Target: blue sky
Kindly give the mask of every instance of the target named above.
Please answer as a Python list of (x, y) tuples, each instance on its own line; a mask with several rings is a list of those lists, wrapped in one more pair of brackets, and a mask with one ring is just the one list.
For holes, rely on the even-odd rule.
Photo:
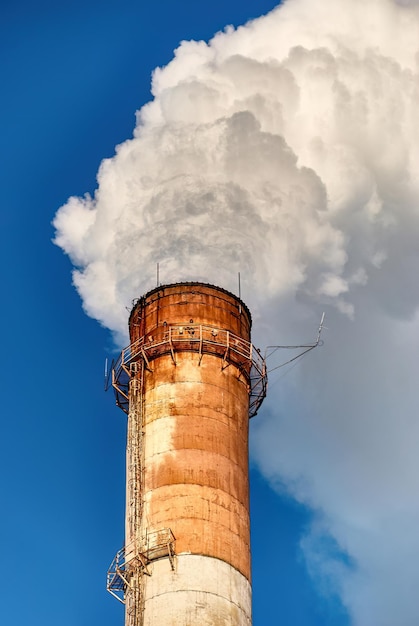
[[(52, 242), (54, 213), (70, 196), (94, 192), (99, 161), (114, 154), (114, 146), (132, 135), (135, 111), (150, 98), (151, 70), (170, 61), (174, 49), (182, 39), (208, 39), (227, 24), (238, 25), (273, 8), (276, 3), (268, 0), (157, 1), (153, 3), (94, 1), (63, 3), (18, 1), (2, 3), (0, 40), (1, 54), (2, 195), (1, 240), (3, 353), (1, 372), (3, 394), (1, 453), (3, 512), (0, 521), (4, 577), (1, 619), (3, 624), (55, 626), (123, 625), (123, 608), (104, 590), (107, 566), (123, 542), (125, 416), (114, 407), (112, 396), (103, 393), (103, 362), (112, 349), (110, 333), (83, 313), (79, 296), (71, 285), (71, 262)], [(310, 521), (310, 512), (286, 496), (276, 495), (254, 465), (251, 472), (254, 626), (344, 626), (350, 623), (336, 598), (322, 599), (308, 575), (298, 542)]]

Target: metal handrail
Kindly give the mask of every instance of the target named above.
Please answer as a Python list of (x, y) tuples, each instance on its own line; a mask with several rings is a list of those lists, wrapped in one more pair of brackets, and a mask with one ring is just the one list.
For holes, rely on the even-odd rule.
[(247, 375), (249, 380), (250, 392), (249, 417), (254, 416), (266, 395), (267, 381), (267, 374), (265, 360), (260, 352), (251, 343), (229, 331), (217, 327), (197, 324), (173, 325), (156, 328), (146, 337), (141, 337), (123, 349), (116, 361), (112, 363), (111, 374), (108, 378), (105, 388), (114, 387), (118, 406), (127, 412), (129, 369), (131, 364), (142, 357), (149, 363), (156, 355), (157, 350), (159, 355), (163, 352), (171, 353), (179, 351), (190, 351), (199, 352), (201, 356), (205, 353), (217, 355), (240, 366), (248, 365)]

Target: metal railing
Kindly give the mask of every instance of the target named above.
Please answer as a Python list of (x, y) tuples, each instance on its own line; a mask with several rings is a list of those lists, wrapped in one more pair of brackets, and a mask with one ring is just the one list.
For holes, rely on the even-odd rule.
[(170, 528), (161, 528), (160, 530), (148, 532), (142, 539), (138, 547), (135, 542), (132, 545), (121, 548), (115, 556), (107, 572), (107, 590), (117, 599), (122, 603), (125, 603), (127, 593), (132, 587), (133, 580), (132, 575), (136, 568), (142, 574), (152, 575), (147, 566), (152, 562), (159, 559), (165, 558), (169, 559), (171, 570), (175, 569), (174, 560), (176, 555), (175, 546), (175, 536)]
[(225, 369), (229, 364), (234, 364), (246, 378), (249, 384), (249, 417), (253, 417), (256, 413), (266, 395), (267, 385), (267, 374), (265, 360), (260, 352), (249, 342), (229, 331), (210, 326), (195, 324), (187, 325), (164, 325), (155, 329), (148, 335), (140, 338), (122, 350), (118, 358), (112, 364), (106, 382), (105, 388), (114, 387), (117, 405), (128, 414), (129, 401), (128, 390), (128, 384), (131, 377), (136, 371), (136, 363), (140, 360), (144, 361), (146, 368), (151, 369), (151, 363), (153, 359), (164, 354), (170, 354), (173, 361), (176, 365), (176, 353), (183, 352), (194, 352), (199, 354), (199, 364), (205, 354), (217, 355), (221, 360), (221, 369)]
[(126, 577), (125, 564), (125, 549), (121, 548), (116, 554), (107, 572), (107, 590), (117, 599), (123, 604), (125, 600), (125, 590), (128, 584), (128, 581)]

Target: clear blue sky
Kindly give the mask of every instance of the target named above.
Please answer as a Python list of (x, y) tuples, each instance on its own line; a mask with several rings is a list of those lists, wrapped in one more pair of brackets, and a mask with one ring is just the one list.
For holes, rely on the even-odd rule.
[[(3, 503), (0, 527), (3, 564), (3, 598), (0, 611), (0, 623), (18, 626), (113, 626), (124, 623), (123, 608), (105, 590), (106, 569), (123, 542), (124, 490), (125, 416), (114, 407), (113, 397), (103, 393), (103, 362), (113, 347), (109, 333), (83, 313), (79, 297), (71, 284), (71, 263), (53, 243), (52, 217), (69, 196), (94, 192), (96, 171), (102, 159), (113, 155), (115, 145), (131, 136), (135, 111), (149, 99), (151, 70), (168, 62), (181, 39), (208, 39), (227, 24), (238, 25), (275, 7), (274, 0), (214, 0), (210, 2), (157, 0), (153, 3), (101, 0), (63, 2), (3, 1), (0, 15), (2, 163), (0, 171), (2, 192), (1, 241), (3, 350), (1, 363), (2, 407), (1, 468)], [(255, 468), (251, 468), (254, 626), (345, 626), (349, 622), (337, 599), (321, 599), (308, 576), (299, 548), (299, 540), (311, 514), (287, 498), (276, 495)]]

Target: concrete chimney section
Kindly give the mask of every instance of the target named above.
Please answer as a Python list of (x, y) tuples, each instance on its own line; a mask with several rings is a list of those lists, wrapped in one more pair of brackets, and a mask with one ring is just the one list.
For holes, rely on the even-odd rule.
[(131, 312), (129, 326), (131, 342), (114, 365), (112, 373), (117, 402), (128, 414), (126, 533), (125, 548), (118, 553), (108, 573), (108, 590), (126, 604), (126, 626), (251, 626), (251, 577), (248, 463), (248, 420), (258, 409), (266, 393), (266, 374), (264, 360), (250, 342), (251, 316), (246, 306), (235, 296), (218, 287), (199, 283), (181, 283), (156, 288), (139, 300)]

